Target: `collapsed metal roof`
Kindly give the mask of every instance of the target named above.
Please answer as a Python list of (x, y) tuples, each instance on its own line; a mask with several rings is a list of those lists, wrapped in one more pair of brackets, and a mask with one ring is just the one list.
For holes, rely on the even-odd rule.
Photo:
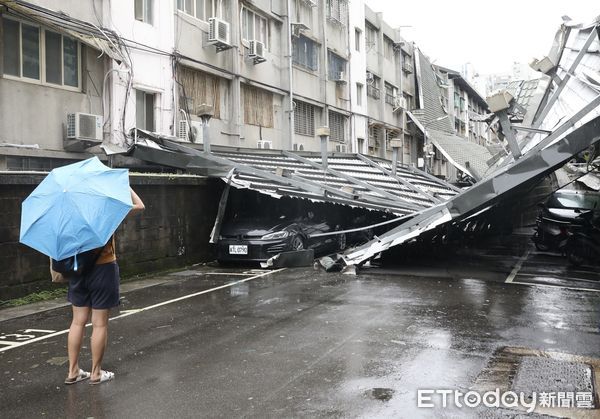
[[(561, 27), (549, 59), (552, 65), (543, 67), (543, 71), (551, 78), (531, 126), (519, 137), (519, 141), (510, 143), (511, 154), (497, 165), (493, 171), (470, 188), (462, 192), (445, 182), (417, 170), (400, 166), (393, 168), (389, 161), (357, 154), (329, 153), (326, 158), (317, 153), (213, 147), (212, 152), (206, 152), (139, 129), (132, 156), (145, 160), (190, 171), (201, 171), (209, 175), (224, 177), (235, 187), (252, 189), (275, 197), (289, 196), (395, 213), (408, 219), (404, 223), (360, 247), (348, 250), (341, 256), (345, 265), (359, 265), (381, 252), (407, 241), (442, 224), (470, 217), (487, 210), (503, 199), (518, 197), (544, 177), (563, 165), (574, 156), (600, 140), (600, 48), (598, 22), (585, 28), (566, 24)], [(439, 117), (440, 103), (426, 103), (433, 96), (423, 94), (425, 108), (414, 113), (424, 128), (450, 135), (452, 131), (449, 121)], [(432, 88), (432, 72), (421, 73), (422, 89)], [(516, 128), (508, 122), (503, 127), (505, 137), (516, 137)], [(419, 59), (428, 67), (426, 58), (420, 54)]]
[[(422, 211), (406, 222), (360, 247), (348, 250), (342, 257), (347, 266), (361, 264), (379, 253), (409, 240), (444, 223), (465, 218), (490, 208), (501, 199), (520, 196), (544, 177), (565, 164), (575, 155), (600, 141), (600, 55), (600, 28), (598, 20), (586, 27), (572, 25), (567, 22), (560, 29), (546, 66), (540, 67), (553, 80), (547, 87), (544, 99), (538, 109), (530, 130), (522, 134), (515, 154), (511, 146), (511, 154), (488, 176), (467, 190), (445, 202)], [(546, 130), (530, 133), (539, 128)]]
[[(493, 156), (486, 147), (459, 136), (455, 134), (454, 123), (443, 103), (443, 96), (441, 75), (437, 73), (437, 68), (441, 68), (446, 72), (458, 74), (442, 67), (432, 65), (428, 58), (419, 50), (418, 70), (420, 75), (419, 84), (422, 95), (422, 109), (413, 110), (408, 116), (414, 121), (416, 126), (444, 156), (449, 162), (459, 170), (478, 181), (488, 172), (489, 166), (487, 162)], [(476, 94), (478, 99), (483, 100), (469, 85), (471, 95)], [(467, 83), (461, 77), (463, 84)]]
[(143, 160), (190, 171), (198, 171), (210, 176), (222, 177), (234, 187), (251, 189), (274, 197), (286, 196), (358, 207), (406, 216), (449, 199), (459, 192), (458, 188), (413, 168), (398, 165), (394, 171), (391, 162), (383, 159), (348, 153), (329, 153), (324, 165), (321, 153), (309, 152), (291, 152), (279, 150), (263, 150), (222, 147), (212, 147), (209, 153), (149, 132), (137, 130), (137, 137), (132, 156)]

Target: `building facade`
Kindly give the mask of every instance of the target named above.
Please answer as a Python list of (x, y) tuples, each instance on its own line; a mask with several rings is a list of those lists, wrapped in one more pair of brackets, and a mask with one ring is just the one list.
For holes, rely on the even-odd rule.
[[(423, 137), (407, 115), (418, 105), (417, 49), (360, 0), (132, 0), (127, 2), (38, 0), (29, 2), (0, 0), (2, 32), (0, 74), (0, 170), (44, 170), (97, 153), (113, 154), (127, 149), (134, 141), (132, 127), (187, 141), (237, 147), (316, 151), (321, 149), (318, 127), (329, 127), (328, 150), (332, 152), (356, 152), (390, 158), (395, 145), (400, 163), (417, 165), (423, 154)], [(455, 83), (453, 94), (463, 95), (465, 112), (480, 103), (471, 102), (468, 90)], [(466, 138), (471, 134), (468, 118), (459, 113), (451, 115)]]

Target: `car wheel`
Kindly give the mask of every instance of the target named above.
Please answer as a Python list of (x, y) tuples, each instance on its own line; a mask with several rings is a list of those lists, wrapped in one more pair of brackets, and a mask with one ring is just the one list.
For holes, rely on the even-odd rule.
[(292, 250), (297, 251), (304, 250), (305, 246), (304, 245), (304, 240), (300, 235), (296, 235), (291, 239), (290, 244)]
[(575, 266), (581, 266), (585, 261), (585, 251), (584, 247), (582, 243), (574, 242), (567, 250), (567, 257), (570, 263)]
[(535, 232), (534, 235), (533, 239), (535, 247), (540, 251), (544, 252), (550, 250), (550, 246), (547, 244), (543, 242), (543, 238), (541, 238), (538, 232)]

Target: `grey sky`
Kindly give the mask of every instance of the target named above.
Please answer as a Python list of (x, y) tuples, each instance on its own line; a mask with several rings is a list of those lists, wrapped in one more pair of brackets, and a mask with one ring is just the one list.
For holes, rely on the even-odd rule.
[(415, 42), (429, 58), (437, 64), (460, 71), (461, 65), (468, 62), (472, 63), (476, 71), (483, 74), (509, 72), (514, 61), (529, 63), (533, 57), (541, 58), (549, 52), (555, 34), (562, 22), (561, 16), (566, 15), (577, 21), (588, 23), (600, 14), (600, 4), (595, 0), (508, 0), (494, 1), (456, 0), (452, 2), (427, 0), (405, 1), (383, 0), (366, 0), (371, 9), (384, 12), (384, 20), (393, 27), (409, 24), (413, 27), (400, 29), (404, 38)]

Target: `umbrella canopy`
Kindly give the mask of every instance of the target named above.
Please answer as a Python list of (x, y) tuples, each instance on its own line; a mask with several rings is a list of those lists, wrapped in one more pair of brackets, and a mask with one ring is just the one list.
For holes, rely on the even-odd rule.
[(114, 232), (133, 206), (131, 196), (127, 169), (109, 169), (95, 157), (77, 163), (54, 169), (22, 203), (22, 210), (20, 234), (20, 242), (29, 246), (57, 260), (61, 260), (79, 253), (105, 245)]

